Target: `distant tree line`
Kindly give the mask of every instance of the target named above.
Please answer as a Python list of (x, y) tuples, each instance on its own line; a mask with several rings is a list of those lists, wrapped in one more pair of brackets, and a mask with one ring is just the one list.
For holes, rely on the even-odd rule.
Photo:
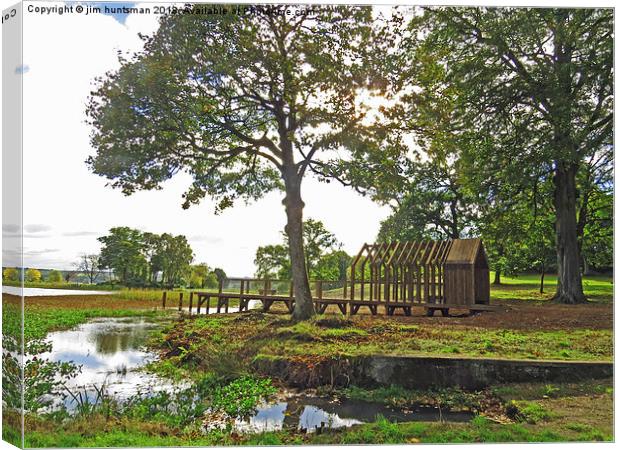
[(115, 227), (109, 230), (109, 234), (98, 238), (102, 245), (101, 251), (98, 256), (92, 255), (83, 257), (81, 264), (82, 270), (93, 275), (97, 269), (102, 270), (106, 269), (111, 270), (120, 284), (127, 286), (159, 286), (163, 287), (186, 286), (194, 288), (215, 288), (219, 280), (227, 277), (222, 269), (212, 269), (205, 264), (192, 265), (194, 258), (194, 253), (185, 236), (181, 235), (175, 236), (167, 233), (159, 234), (145, 232), (127, 227)]
[[(24, 281), (30, 283), (48, 282), (49, 283), (60, 283), (66, 281), (68, 281), (61, 271), (57, 270), (41, 270), (34, 268), (26, 268), (24, 274)], [(12, 267), (3, 268), (2, 276), (3, 281), (14, 282), (19, 282), (21, 278), (21, 273), (20, 269)]]
[[(74, 265), (74, 270), (41, 270), (34, 268), (25, 269), (24, 281), (28, 283), (37, 283), (41, 282), (58, 283), (83, 280), (90, 284), (115, 282), (123, 286), (136, 287), (171, 287), (214, 288), (227, 277), (225, 272), (219, 268), (212, 269), (206, 263), (193, 264), (194, 253), (185, 236), (181, 235), (176, 236), (166, 233), (160, 235), (125, 227), (115, 227), (110, 229), (107, 235), (97, 238), (102, 245), (100, 254), (82, 254)], [(21, 269), (8, 267), (3, 269), (3, 281), (19, 282), (21, 277)]]

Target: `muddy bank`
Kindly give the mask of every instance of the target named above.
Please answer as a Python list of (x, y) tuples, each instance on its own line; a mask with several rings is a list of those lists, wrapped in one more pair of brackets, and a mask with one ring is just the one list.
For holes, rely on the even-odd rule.
[(451, 358), (424, 357), (376, 356), (325, 358), (308, 364), (303, 358), (284, 358), (258, 355), (253, 362), (254, 369), (262, 374), (279, 379), (288, 385), (298, 387), (313, 387), (325, 385), (336, 386), (356, 385), (366, 387), (397, 385), (410, 389), (457, 387), (465, 389), (477, 389), (496, 384), (519, 382), (570, 382), (613, 377), (613, 362), (584, 362)]

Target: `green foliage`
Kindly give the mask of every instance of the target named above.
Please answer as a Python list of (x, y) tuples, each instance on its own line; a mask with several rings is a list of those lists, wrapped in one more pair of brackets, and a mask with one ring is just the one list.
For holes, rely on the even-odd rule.
[(536, 402), (522, 401), (515, 401), (513, 400), (509, 406), (512, 411), (512, 416), (520, 421), (526, 422), (532, 424), (549, 420), (553, 417), (553, 414), (540, 404)]
[[(229, 206), (236, 197), (257, 198), (269, 191), (283, 187), (279, 168), (287, 163), (283, 155), (294, 151), (303, 161), (296, 169), (306, 169), (316, 152), (361, 139), (357, 126), (364, 117), (355, 115), (355, 91), (365, 70), (362, 60), (373, 41), (375, 49), (390, 45), (372, 37), (370, 8), (356, 7), (315, 8), (311, 14), (299, 7), (288, 5), (274, 9), (288, 8), (293, 14), (282, 14), (277, 22), (269, 20), (270, 14), (229, 14), (208, 19), (199, 14), (168, 15), (163, 17), (158, 32), (145, 39), (144, 49), (129, 60), (122, 59), (120, 69), (101, 79), (99, 87), (93, 94), (87, 112), (93, 128), (92, 143), (98, 154), (88, 160), (93, 172), (114, 180), (113, 185), (130, 194), (137, 189), (153, 189), (184, 168), (194, 177), (194, 183), (185, 195), (185, 206), (198, 202), (207, 194), (219, 200), (219, 209)], [(222, 43), (221, 51), (214, 52), (201, 45), (206, 40)], [(312, 131), (322, 124), (330, 125), (326, 132), (318, 135)], [(286, 123), (288, 135), (277, 133)]]
[(388, 192), (379, 192), (383, 202), (397, 202), (391, 215), (382, 222), (378, 237), (379, 241), (408, 241), (413, 240), (459, 238), (466, 234), (466, 230), (472, 226), (472, 220), (476, 206), (473, 198), (467, 198), (467, 192), (462, 186), (460, 167), (458, 163), (449, 163), (447, 159), (435, 154), (433, 159), (424, 161), (420, 156), (410, 159), (403, 170), (403, 178), (397, 190), (391, 186)]
[(50, 283), (60, 283), (64, 282), (64, 278), (61, 272), (57, 270), (50, 270), (47, 275), (46, 281)]
[[(432, 132), (437, 128), (448, 132), (448, 144), (459, 149), (459, 161), (463, 162), (463, 177), (481, 205), (502, 210), (499, 221), (519, 211), (519, 202), (528, 204), (532, 218), (551, 216), (556, 225), (558, 263), (570, 269), (558, 268), (560, 274), (578, 271), (580, 246), (588, 223), (595, 227), (596, 217), (590, 214), (597, 190), (609, 191), (613, 183), (610, 178), (612, 168), (613, 66), (612, 12), (606, 9), (547, 9), (445, 8), (429, 8), (425, 14), (411, 21), (412, 64), (423, 91), (410, 95), (412, 118), (428, 131), (432, 144), (443, 147), (445, 134)], [(558, 286), (558, 298), (566, 303), (583, 301), (579, 277), (563, 280)], [(444, 126), (426, 127), (428, 116), (439, 111), (446, 111)], [(518, 227), (516, 236), (533, 234), (525, 228)], [(498, 248), (500, 257), (510, 255), (512, 250)], [(498, 229), (497, 241), (507, 234)], [(418, 99), (424, 99), (425, 106), (420, 107)]]
[(288, 251), (288, 248), (284, 245), (278, 244), (276, 245), (269, 245), (258, 247), (254, 261), (254, 264), (256, 268), (255, 276), (258, 278), (291, 279), (291, 269)]
[(6, 281), (11, 281), (15, 282), (19, 281), (20, 276), (19, 271), (15, 268), (5, 268), (3, 271), (3, 280)]
[(205, 264), (198, 264), (190, 267), (189, 286), (191, 288), (202, 288), (213, 289), (218, 287), (218, 279), (217, 274), (213, 271)]
[(270, 379), (260, 379), (249, 376), (244, 376), (233, 381), (225, 386), (217, 388), (214, 393), (211, 407), (216, 410), (221, 410), (231, 417), (246, 417), (255, 411), (257, 404), (262, 400), (276, 392), (276, 390), (272, 385)]
[(161, 286), (169, 287), (178, 286), (186, 283), (184, 278), (190, 271), (190, 264), (194, 257), (193, 251), (184, 235), (175, 236), (165, 233), (160, 235), (144, 232), (126, 227), (115, 227), (109, 230), (109, 234), (97, 239), (103, 244), (99, 261), (100, 267), (111, 268), (121, 284), (132, 286), (142, 286), (156, 284), (159, 276)]
[[(310, 218), (304, 221), (302, 233), (306, 258), (306, 268), (311, 279), (320, 280), (342, 280), (346, 279), (347, 270), (350, 264), (351, 258), (346, 252), (338, 249), (341, 245), (333, 234), (327, 230), (321, 221)], [(289, 255), (287, 234), (282, 231), (283, 243), (258, 247), (254, 263), (256, 267), (255, 275), (259, 278), (271, 278), (283, 280), (291, 279), (291, 265)]]
[(36, 269), (31, 268), (27, 270), (26, 269), (25, 277), (25, 281), (32, 283), (35, 283), (41, 281), (41, 273), (40, 271)]

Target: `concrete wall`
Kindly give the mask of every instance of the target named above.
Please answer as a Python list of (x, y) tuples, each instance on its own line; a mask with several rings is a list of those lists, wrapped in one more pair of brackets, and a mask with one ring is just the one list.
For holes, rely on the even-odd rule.
[(466, 389), (478, 389), (490, 385), (514, 382), (567, 382), (591, 379), (607, 378), (613, 376), (613, 363), (599, 362), (581, 362), (517, 360), (388, 356), (375, 355), (366, 357), (342, 357), (334, 359), (326, 359), (309, 367), (301, 361), (275, 357), (258, 357), (254, 363), (255, 368), (266, 375), (278, 378), (289, 385), (300, 387), (314, 387), (322, 385), (335, 385), (339, 386), (354, 385), (369, 387), (397, 385), (412, 389), (420, 389), (434, 387), (460, 387)]

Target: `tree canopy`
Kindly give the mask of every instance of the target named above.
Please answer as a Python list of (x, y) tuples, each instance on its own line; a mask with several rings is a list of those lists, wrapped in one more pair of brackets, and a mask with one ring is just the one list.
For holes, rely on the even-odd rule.
[(158, 284), (162, 286), (176, 286), (183, 285), (189, 277), (190, 265), (194, 257), (194, 253), (185, 236), (181, 235), (176, 236), (166, 233), (159, 235), (125, 227), (115, 227), (110, 230), (108, 235), (98, 238), (102, 245), (99, 261), (100, 267), (113, 269), (115, 275), (122, 285), (148, 285)]
[(323, 179), (339, 176), (334, 168), (342, 158), (341, 151), (363, 152), (366, 147), (382, 142), (363, 122), (369, 110), (359, 102), (358, 91), (382, 85), (372, 75), (375, 68), (380, 67), (370, 55), (380, 55), (390, 50), (389, 34), (374, 33), (371, 8), (351, 6), (312, 7), (287, 5), (256, 7), (246, 14), (203, 15), (199, 14), (163, 15), (157, 33), (144, 39), (144, 49), (129, 58), (121, 58), (121, 68), (102, 77), (89, 102), (87, 113), (93, 129), (91, 141), (97, 153), (87, 160), (92, 171), (113, 180), (111, 184), (129, 194), (138, 189), (158, 189), (161, 183), (182, 170), (194, 179), (184, 196), (184, 208), (207, 196), (217, 200), (219, 211), (230, 206), (236, 198), (255, 199), (274, 189), (283, 189), (296, 302), (294, 318), (306, 318), (313, 314), (302, 240), (302, 209), (301, 181), (308, 170)]
[[(316, 280), (341, 280), (346, 279), (346, 272), (351, 259), (345, 252), (339, 249), (341, 245), (334, 234), (327, 230), (321, 221), (310, 218), (304, 222), (303, 240), (306, 251), (306, 265), (310, 278)], [(256, 267), (255, 275), (259, 278), (266, 278), (286, 280), (291, 279), (291, 265), (287, 248), (287, 234), (282, 232), (283, 243), (261, 246), (257, 249), (254, 263)]]
[[(580, 262), (582, 253), (586, 255), (584, 234), (588, 223), (604, 235), (609, 228), (601, 227), (609, 213), (604, 194), (613, 184), (608, 177), (611, 168), (613, 119), (613, 10), (604, 9), (497, 8), (430, 7), (411, 19), (402, 52), (410, 56), (397, 71), (401, 101), (392, 108), (390, 115), (397, 125), (411, 133), (423, 156), (422, 162), (410, 157), (415, 167), (434, 166), (447, 161), (448, 178), (439, 170), (421, 174), (431, 178), (445, 178), (449, 197), (434, 184), (419, 180), (414, 184), (410, 198), (392, 189), (399, 179), (377, 185), (370, 174), (358, 182), (380, 198), (397, 200), (394, 214), (383, 225), (382, 234), (388, 237), (400, 233), (417, 235), (428, 233), (443, 221), (441, 215), (452, 212), (455, 199), (467, 198), (472, 230), (491, 241), (496, 265), (506, 268), (520, 266), (520, 261), (507, 261), (508, 256), (534, 254), (516, 250), (529, 242), (532, 231), (538, 231), (538, 242), (548, 242), (549, 212), (554, 230), (558, 276), (557, 301), (571, 303), (583, 301)], [(410, 163), (399, 161), (401, 177)], [(547, 260), (544, 251), (530, 261)]]

